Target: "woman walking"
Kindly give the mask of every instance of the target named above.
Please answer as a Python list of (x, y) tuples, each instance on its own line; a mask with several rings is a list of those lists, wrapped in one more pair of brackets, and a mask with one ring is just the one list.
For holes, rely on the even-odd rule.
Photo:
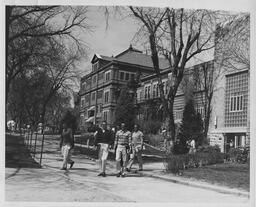
[(67, 170), (67, 164), (70, 164), (70, 170), (73, 167), (74, 163), (75, 162), (70, 159), (71, 155), (71, 149), (73, 149), (74, 145), (74, 138), (73, 133), (71, 127), (68, 126), (66, 122), (64, 122), (63, 125), (63, 129), (61, 134), (60, 145), (61, 151), (63, 158), (63, 162), (61, 170)]

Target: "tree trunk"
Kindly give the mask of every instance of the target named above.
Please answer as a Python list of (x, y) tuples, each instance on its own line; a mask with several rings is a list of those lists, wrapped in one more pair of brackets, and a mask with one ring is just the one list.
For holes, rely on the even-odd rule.
[(170, 98), (172, 99), (169, 99), (168, 104), (169, 102), (168, 107), (168, 124), (169, 128), (168, 130), (170, 133), (170, 139), (174, 141), (175, 139), (175, 131), (176, 133), (174, 118), (173, 113), (174, 99)]

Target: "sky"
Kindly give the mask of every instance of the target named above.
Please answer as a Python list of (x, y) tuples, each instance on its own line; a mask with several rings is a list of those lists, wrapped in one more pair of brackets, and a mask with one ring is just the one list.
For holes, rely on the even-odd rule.
[(108, 23), (108, 27), (106, 29), (106, 18), (104, 14), (103, 8), (98, 7), (94, 7), (90, 6), (88, 14), (88, 24), (93, 26), (93, 32), (88, 33), (81, 35), (82, 38), (86, 43), (89, 47), (87, 51), (88, 55), (88, 58), (82, 62), (80, 67), (84, 74), (88, 73), (91, 68), (91, 64), (90, 62), (92, 58), (95, 53), (107, 56), (115, 56), (128, 48), (132, 42), (133, 38), (137, 31), (141, 27), (131, 17), (127, 17), (122, 19), (118, 16), (114, 17), (111, 13)]

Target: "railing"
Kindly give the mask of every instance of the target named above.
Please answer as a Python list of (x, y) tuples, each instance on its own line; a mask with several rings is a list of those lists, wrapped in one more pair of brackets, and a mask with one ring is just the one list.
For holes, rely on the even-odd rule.
[(24, 137), (24, 141), (25, 145), (29, 151), (33, 158), (39, 160), (39, 164), (42, 165), (43, 153), (45, 136), (44, 132), (42, 129), (42, 133), (38, 133), (38, 131), (34, 131), (30, 129), (25, 129), (27, 130), (21, 130), (20, 135)]

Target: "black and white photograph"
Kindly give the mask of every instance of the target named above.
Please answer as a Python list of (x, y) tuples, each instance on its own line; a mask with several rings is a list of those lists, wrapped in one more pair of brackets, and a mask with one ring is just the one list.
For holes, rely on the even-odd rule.
[(243, 206), (255, 206), (255, 200), (255, 142), (255, 111), (255, 88), (251, 54), (254, 25), (255, 21), (252, 1), (248, 0), (240, 7), (242, 1), (238, 0), (228, 7), (226, 3), (218, 1), (218, 6), (209, 6), (185, 1), (178, 4), (166, 1), (93, 2), (88, 0), (80, 3), (69, 1), (65, 3), (44, 1), (6, 1), (2, 6), (4, 28), (2, 49), (4, 53), (2, 60), (4, 78), (2, 100), (4, 107), (2, 119), (3, 133), (3, 205), (8, 206), (45, 206), (64, 205), (68, 202), (72, 206), (102, 205), (115, 206), (140, 204), (174, 206), (178, 205)]

